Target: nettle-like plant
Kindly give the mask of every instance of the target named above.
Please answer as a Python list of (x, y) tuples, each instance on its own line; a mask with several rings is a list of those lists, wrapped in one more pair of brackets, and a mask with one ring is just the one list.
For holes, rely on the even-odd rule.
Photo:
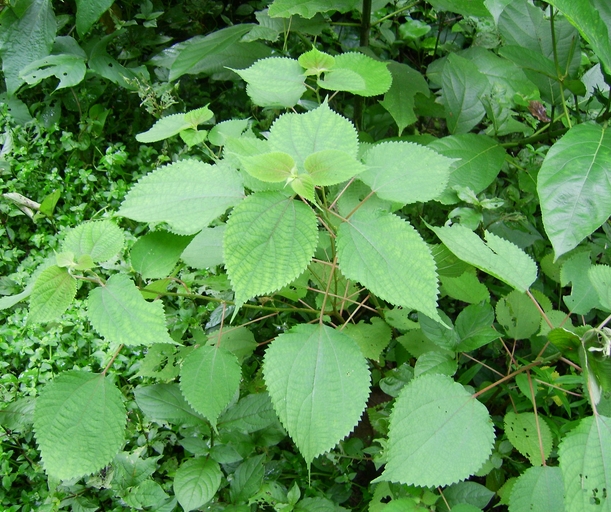
[[(145, 495), (167, 496), (148, 477), (152, 472), (146, 462), (122, 451), (127, 418), (123, 395), (109, 369), (122, 347), (148, 347), (137, 375), (158, 382), (135, 387), (135, 402), (142, 413), (155, 420), (194, 426), (207, 443), (175, 470), (174, 493), (185, 511), (199, 508), (214, 498), (224, 477), (225, 451), (215, 450), (215, 440), (237, 432), (250, 434), (280, 423), (309, 466), (351, 433), (366, 410), (372, 379), (379, 382), (382, 353), (392, 346), (412, 356), (395, 374), (403, 383), (373, 458), (381, 471), (374, 499), (390, 497), (397, 507), (433, 505), (440, 497), (430, 492), (402, 494), (391, 482), (425, 488), (449, 486), (475, 475), (485, 476), (502, 462), (502, 435), (530, 463), (504, 498), (512, 510), (609, 510), (611, 427), (611, 333), (607, 318), (595, 325), (573, 326), (537, 283), (539, 268), (530, 254), (491, 229), (480, 229), (484, 210), (495, 204), (477, 198), (496, 178), (509, 154), (492, 138), (526, 129), (512, 117), (512, 109), (545, 101), (561, 108), (567, 132), (548, 151), (535, 182), (543, 223), (555, 253), (540, 262), (546, 273), (573, 290), (562, 299), (568, 311), (595, 321), (597, 311), (611, 312), (611, 267), (592, 263), (591, 249), (581, 243), (607, 221), (611, 144), (606, 125), (589, 122), (572, 126), (569, 90), (579, 95), (579, 37), (571, 21), (593, 47), (605, 73), (611, 72), (608, 27), (588, 3), (554, 0), (567, 17), (550, 26), (542, 11), (525, 1), (490, 10), (506, 43), (497, 54), (475, 47), (434, 62), (428, 77), (439, 85), (450, 136), (423, 145), (401, 139), (376, 143), (360, 142), (355, 125), (332, 108), (337, 92), (367, 97), (381, 95), (400, 132), (414, 121), (415, 96), (432, 94), (421, 74), (402, 64), (380, 62), (357, 52), (333, 56), (314, 48), (297, 58), (263, 58), (239, 73), (255, 106), (291, 109), (277, 117), (264, 137), (254, 133), (248, 120), (227, 120), (206, 131), (197, 128), (214, 117), (208, 106), (163, 118), (136, 139), (150, 144), (179, 134), (188, 146), (205, 146), (209, 162), (185, 158), (159, 168), (139, 180), (126, 196), (116, 217), (148, 224), (150, 229), (125, 252), (125, 233), (112, 218), (92, 221), (68, 231), (60, 251), (40, 268), (23, 294), (4, 299), (3, 306), (30, 296), (29, 322), (49, 322), (67, 310), (81, 287), (86, 288), (86, 315), (96, 332), (115, 346), (114, 355), (100, 374), (77, 369), (62, 372), (36, 398), (34, 426), (45, 470), (52, 479), (71, 480), (100, 471), (111, 463), (126, 491), (122, 499), (135, 508), (144, 507)], [(182, 346), (169, 334), (162, 298), (180, 297), (217, 304), (215, 331), (193, 337), (189, 346)], [(300, 319), (266, 346), (262, 371), (264, 389), (241, 389), (243, 364), (258, 346), (248, 326), (262, 314), (281, 313)], [(566, 393), (573, 371), (578, 371), (593, 413), (563, 431), (538, 409), (549, 413), (548, 398), (572, 413)], [(495, 343), (504, 346), (511, 362), (496, 381), (473, 383), (482, 366), (475, 363), (454, 380), (461, 357)], [(433, 227), (410, 215), (413, 204), (452, 205), (461, 200), (471, 204), (450, 216), (461, 221)], [(248, 501), (247, 482), (264, 479), (261, 454), (243, 461), (229, 485), (236, 503)], [(490, 411), (485, 402), (507, 382), (514, 382), (506, 401), (522, 400), (513, 410)], [(176, 270), (185, 266), (202, 272), (199, 291), (183, 290)], [(535, 339), (530, 360), (508, 348), (503, 339)], [(453, 319), (439, 308), (440, 282), (443, 294), (464, 304)], [(490, 303), (490, 289), (478, 280), (477, 270), (495, 278), (496, 309)], [(468, 133), (485, 118), (490, 122), (488, 133)], [(275, 1), (276, 15), (314, 16), (315, 12), (284, 12)], [(558, 362), (569, 368), (565, 381), (555, 373)], [(511, 32), (527, 18), (533, 31)], [(300, 496), (291, 495), (284, 508), (291, 509)]]

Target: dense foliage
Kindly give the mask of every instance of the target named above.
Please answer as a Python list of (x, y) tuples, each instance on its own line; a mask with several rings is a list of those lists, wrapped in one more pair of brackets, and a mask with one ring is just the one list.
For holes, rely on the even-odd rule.
[(0, 427), (0, 503), (5, 511), (53, 510), (404, 511), (609, 511), (611, 428), (611, 269), (609, 265), (611, 144), (607, 124), (611, 108), (611, 11), (605, 0), (362, 0), (282, 0), (229, 3), (206, 0), (140, 2), (16, 0), (0, 6), (0, 55), (4, 88), (0, 95), (1, 254), (0, 263)]

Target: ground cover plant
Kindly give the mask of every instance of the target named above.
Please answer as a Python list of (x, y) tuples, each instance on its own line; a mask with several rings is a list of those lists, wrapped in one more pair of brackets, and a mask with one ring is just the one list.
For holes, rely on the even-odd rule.
[(584, 511), (610, 511), (611, 337), (608, 202), (611, 147), (607, 125), (611, 102), (611, 12), (603, 0), (326, 1), (218, 2), (57, 2), (24, 0), (5, 4), (0, 12), (0, 55), (5, 88), (1, 98), (2, 248), (0, 290), (1, 409), (0, 496), (3, 510), (275, 510)]

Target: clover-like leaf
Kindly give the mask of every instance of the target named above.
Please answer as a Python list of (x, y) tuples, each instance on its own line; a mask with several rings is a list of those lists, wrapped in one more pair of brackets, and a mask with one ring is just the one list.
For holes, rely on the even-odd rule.
[(364, 409), (369, 392), (370, 377), (364, 357), (353, 339), (339, 331), (323, 325), (310, 325), (302, 324), (277, 337), (267, 349), (264, 362), (264, 377), (267, 388), (279, 418), (308, 464), (317, 456), (331, 449), (355, 427)]
[(98, 471), (111, 462), (123, 444), (126, 415), (120, 391), (105, 374), (95, 374), (82, 371), (71, 370), (61, 374), (43, 389), (37, 400), (34, 418), (34, 427), (37, 441), (41, 451), (44, 467), (49, 475), (64, 480), (84, 476)]

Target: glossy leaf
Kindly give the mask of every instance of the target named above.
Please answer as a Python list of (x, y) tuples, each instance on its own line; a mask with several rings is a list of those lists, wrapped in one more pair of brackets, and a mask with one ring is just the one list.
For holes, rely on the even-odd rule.
[(243, 302), (254, 296), (271, 293), (281, 288), (296, 278), (304, 271), (314, 254), (318, 236), (316, 216), (310, 208), (301, 202), (276, 192), (260, 192), (247, 197), (243, 202), (234, 209), (228, 221), (224, 239), (224, 256), (227, 272), (235, 292), (237, 302)]
[(583, 418), (577, 427), (572, 430), (565, 436), (558, 449), (559, 459), (565, 486), (565, 506), (568, 511), (582, 512), (609, 509), (610, 499), (605, 490), (611, 488), (611, 418), (599, 415)]
[(370, 377), (365, 360), (357, 344), (348, 336), (327, 326), (302, 324), (277, 337), (266, 351), (263, 371), (267, 388), (279, 418), (308, 464), (317, 456), (331, 449), (355, 427), (364, 409), (369, 392)]
[(198, 509), (210, 501), (214, 497), (220, 486), (222, 478), (222, 473), (217, 462), (208, 458), (201, 457), (197, 458), (184, 460), (176, 471), (173, 486), (176, 497), (185, 512)]
[(83, 223), (69, 231), (62, 245), (62, 250), (72, 252), (77, 260), (83, 255), (89, 255), (94, 262), (103, 262), (111, 259), (117, 255), (123, 247), (124, 241), (124, 237), (123, 230), (111, 221), (106, 220)]
[[(523, 412), (519, 414), (510, 411), (505, 415), (504, 422), (505, 432), (509, 441), (520, 453), (529, 459), (530, 463), (534, 466), (541, 466), (549, 456), (552, 450), (553, 440), (551, 430), (543, 418), (539, 417), (538, 422), (533, 412)], [(546, 459), (542, 462), (542, 456)]]
[(346, 91), (356, 95), (369, 97), (384, 94), (389, 90), (392, 82), (392, 76), (385, 63), (360, 53), (351, 52), (337, 55), (334, 59), (334, 66), (324, 74), (324, 79), (318, 79), (318, 85), (325, 89), (337, 91)]
[(452, 53), (448, 57), (442, 72), (442, 81), (443, 99), (446, 112), (446, 118), (449, 130), (453, 134), (466, 133), (476, 126), (482, 119), (485, 113), (484, 107), (480, 100), (490, 87), (488, 80), (471, 61)]
[(460, 225), (454, 225), (450, 227), (435, 227), (431, 228), (451, 251), (462, 260), (484, 271), (506, 283), (518, 290), (525, 292), (535, 280), (537, 276), (537, 266), (529, 256), (512, 243), (489, 232), (485, 233), (487, 245), (477, 235), (470, 230)]
[(30, 308), (28, 319), (28, 323), (37, 323), (51, 321), (63, 314), (72, 302), (76, 294), (77, 288), (77, 283), (67, 269), (53, 265), (42, 271), (37, 278), (31, 291), (30, 304)]
[(415, 379), (405, 386), (397, 399), (390, 418), (388, 448), (388, 460), (383, 475), (376, 480), (396, 482), (425, 487), (445, 486), (466, 478), (479, 470), (491, 453), (494, 439), (494, 430), (487, 409), (462, 386), (445, 375), (425, 375)]
[(42, 456), (44, 468), (49, 475), (64, 480), (84, 476), (98, 471), (111, 462), (123, 444), (126, 415), (121, 393), (108, 377), (102, 374), (95, 374), (82, 371), (71, 370), (61, 374), (45, 387), (37, 400), (34, 421), (36, 437)]
[(380, 198), (404, 204), (419, 202), (425, 202), (439, 196), (446, 186), (453, 160), (445, 157), (428, 148), (409, 142), (387, 142), (376, 145), (367, 152), (363, 159), (368, 168), (365, 172), (359, 173), (358, 178), (369, 186)]
[(455, 160), (451, 165), (449, 178), (445, 190), (436, 199), (444, 204), (453, 204), (460, 201), (453, 187), (457, 185), (470, 188), (477, 195), (490, 185), (496, 178), (505, 160), (506, 154), (503, 148), (492, 139), (484, 135), (470, 134), (464, 134), (441, 138), (436, 140), (427, 146), (442, 155)]
[(180, 257), (185, 248), (189, 245), (193, 237), (176, 235), (163, 231), (155, 231), (149, 233), (138, 239), (131, 249), (130, 253), (132, 266), (139, 273), (146, 279), (155, 278), (162, 278), (168, 276), (177, 264)]
[(611, 136), (606, 128), (596, 124), (580, 124), (572, 128), (550, 148), (539, 171), (537, 187), (545, 230), (552, 244), (556, 258), (577, 246), (580, 242), (603, 224), (611, 214), (611, 205), (606, 199), (611, 193), (611, 171), (607, 163), (611, 157)]
[(338, 231), (336, 243), (339, 266), (342, 272), (347, 278), (355, 280), (367, 287), (380, 298), (396, 305), (418, 310), (433, 318), (439, 318), (436, 309), (438, 290), (435, 262), (426, 243), (409, 223), (392, 214), (378, 212), (374, 215), (358, 212), (347, 221), (341, 224)]
[(178, 234), (193, 234), (206, 227), (229, 208), (240, 202), (244, 197), (240, 175), (230, 168), (207, 164), (194, 160), (181, 160), (158, 169), (141, 178), (128, 193), (119, 211), (119, 215), (143, 222), (165, 222)]
[(510, 503), (509, 510), (512, 512), (548, 512), (550, 511), (565, 512), (564, 497), (564, 485), (562, 475), (562, 471), (557, 467), (543, 466), (541, 467), (533, 467), (527, 468), (523, 474), (519, 476), (512, 489), (510, 497)]
[(128, 345), (151, 345), (157, 343), (174, 343), (168, 334), (163, 306), (161, 301), (147, 302), (143, 297), (130, 278), (125, 274), (114, 274), (105, 285), (92, 289), (87, 300), (88, 318), (96, 331), (113, 343)]

